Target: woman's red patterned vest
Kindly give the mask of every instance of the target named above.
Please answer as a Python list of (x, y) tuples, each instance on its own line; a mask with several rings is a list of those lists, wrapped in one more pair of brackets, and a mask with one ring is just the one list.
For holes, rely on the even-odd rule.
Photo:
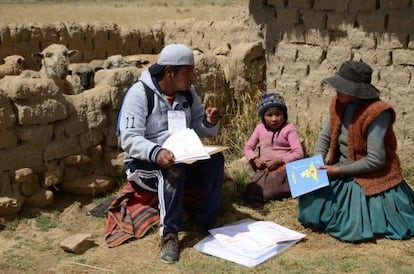
[[(395, 110), (388, 104), (378, 99), (374, 100), (362, 100), (356, 108), (352, 118), (348, 127), (348, 141), (349, 159), (355, 161), (359, 160), (367, 155), (367, 131), (370, 124), (385, 110), (390, 110), (393, 116), (391, 125), (387, 131), (384, 140), (384, 144), (386, 152), (386, 163), (384, 167), (379, 170), (355, 176), (354, 179), (363, 189), (366, 196), (376, 195), (389, 189), (399, 184), (403, 179), (399, 158), (396, 153), (397, 147), (397, 142), (395, 134), (393, 130), (393, 126), (395, 119)], [(344, 113), (346, 105), (339, 102), (336, 96), (332, 101), (330, 107), (330, 129), (331, 141), (328, 155), (329, 155), (327, 163), (331, 164), (338, 162), (339, 154), (338, 138), (340, 133), (341, 123)]]

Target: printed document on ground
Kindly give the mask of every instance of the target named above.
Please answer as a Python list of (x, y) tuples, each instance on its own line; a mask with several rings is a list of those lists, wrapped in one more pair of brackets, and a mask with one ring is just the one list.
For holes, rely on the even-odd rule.
[(194, 246), (195, 249), (201, 252), (228, 260), (249, 267), (254, 267), (272, 257), (280, 253), (293, 245), (306, 236), (306, 235), (284, 227), (272, 222), (262, 221), (258, 221), (246, 219), (235, 223), (208, 231), (212, 234), (208, 236)]

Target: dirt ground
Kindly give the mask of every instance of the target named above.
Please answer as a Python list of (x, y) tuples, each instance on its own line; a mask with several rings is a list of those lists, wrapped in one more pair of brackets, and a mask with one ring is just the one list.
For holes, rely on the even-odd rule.
[[(13, 220), (8, 228), (0, 232), (0, 273), (154, 273), (298, 273), (414, 273), (414, 240), (402, 241), (393, 241), (384, 239), (362, 244), (343, 243), (323, 234), (305, 229), (296, 221), (297, 199), (290, 199), (270, 203), (260, 210), (253, 210), (242, 205), (232, 185), (226, 183), (224, 204), (218, 222), (224, 224), (247, 218), (253, 218), (259, 220), (269, 220), (306, 234), (306, 238), (286, 251), (252, 269), (198, 252), (192, 246), (205, 236), (192, 232), (180, 232), (179, 236), (181, 248), (180, 261), (173, 265), (162, 264), (159, 259), (159, 240), (158, 229), (150, 230), (144, 238), (126, 243), (114, 248), (108, 248), (104, 240), (104, 229), (106, 218), (97, 218), (88, 215), (88, 211), (103, 200), (93, 200), (65, 195), (57, 196), (59, 201), (52, 209), (37, 211), (26, 211), (17, 223)], [(63, 251), (59, 246), (61, 241), (76, 233), (91, 233), (95, 245), (84, 253), (77, 255)]]
[[(173, 265), (165, 265), (159, 261), (159, 237), (157, 229), (149, 231), (143, 239), (132, 241), (114, 248), (108, 248), (104, 240), (104, 230), (106, 219), (89, 216), (87, 212), (102, 200), (85, 197), (73, 196), (56, 193), (55, 202), (52, 208), (41, 210), (25, 210), (20, 217), (7, 223), (5, 229), (0, 232), (0, 273), (414, 273), (414, 239), (403, 241), (393, 241), (384, 239), (362, 244), (351, 244), (338, 241), (325, 234), (314, 232), (303, 228), (296, 219), (297, 199), (291, 199), (270, 203), (260, 210), (254, 210), (241, 205), (235, 186), (230, 184), (225, 187), (225, 199), (218, 223), (225, 224), (245, 218), (253, 218), (259, 220), (269, 220), (306, 234), (305, 239), (284, 252), (253, 269), (248, 268), (210, 256), (199, 253), (192, 246), (202, 239), (202, 235), (192, 232), (181, 232), (179, 236), (181, 247), (180, 261)], [(96, 245), (84, 253), (77, 255), (63, 251), (59, 246), (60, 242), (75, 233), (90, 233)], [(180, 6), (180, 12), (190, 12), (191, 8)], [(119, 6), (112, 12), (121, 12)], [(217, 4), (214, 10), (219, 13)]]

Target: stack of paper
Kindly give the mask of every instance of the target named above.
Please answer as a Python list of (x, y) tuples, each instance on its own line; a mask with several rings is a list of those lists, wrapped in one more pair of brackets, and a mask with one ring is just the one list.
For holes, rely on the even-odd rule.
[(305, 237), (306, 235), (289, 229), (272, 222), (262, 221), (255, 221), (250, 219), (246, 219), (236, 223), (226, 226), (210, 230), (211, 235), (205, 238), (194, 246), (196, 250), (210, 255), (215, 256), (249, 267), (254, 267), (268, 259), (280, 253), (293, 245), (301, 239)]

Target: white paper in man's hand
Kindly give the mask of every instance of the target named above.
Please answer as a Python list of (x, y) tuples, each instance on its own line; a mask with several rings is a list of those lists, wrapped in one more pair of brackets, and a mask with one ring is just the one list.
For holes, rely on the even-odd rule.
[(209, 153), (205, 148), (200, 139), (193, 129), (187, 129), (189, 128), (176, 132), (169, 137), (167, 139), (161, 147), (168, 149), (173, 153), (175, 158), (175, 162), (182, 162), (200, 160), (205, 159), (209, 159), (210, 157)]

